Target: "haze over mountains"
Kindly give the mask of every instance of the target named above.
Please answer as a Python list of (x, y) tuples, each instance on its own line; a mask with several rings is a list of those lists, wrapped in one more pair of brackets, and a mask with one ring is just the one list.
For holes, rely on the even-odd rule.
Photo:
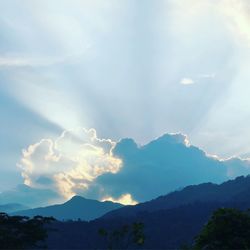
[(0, 212), (11, 213), (18, 211), (29, 209), (30, 208), (21, 204), (15, 203), (7, 203), (9, 204), (0, 205)]
[(24, 204), (29, 207), (45, 206), (49, 204), (57, 203), (61, 201), (62, 201), (62, 197), (55, 191), (51, 189), (42, 189), (31, 187), (27, 185), (23, 184), (19, 184), (15, 188), (1, 192), (0, 195), (0, 204), (4, 205), (5, 204), (13, 203)]

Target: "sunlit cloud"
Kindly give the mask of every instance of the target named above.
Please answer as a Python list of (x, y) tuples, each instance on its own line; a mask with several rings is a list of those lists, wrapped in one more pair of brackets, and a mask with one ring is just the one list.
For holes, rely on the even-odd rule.
[(114, 198), (110, 196), (109, 197), (105, 197), (101, 200), (104, 201), (110, 201), (123, 204), (126, 205), (134, 205), (138, 204), (138, 202), (134, 200), (133, 199), (131, 195), (132, 194), (123, 194), (123, 195), (119, 197), (116, 199), (114, 199)]
[(37, 143), (29, 146), (26, 150), (23, 151), (23, 156), (19, 164), (25, 184), (35, 188), (47, 188), (56, 189), (60, 194), (66, 198), (69, 198), (76, 194), (77, 190), (85, 191), (91, 182), (100, 175), (107, 172), (116, 173), (121, 168), (121, 161), (119, 158), (112, 156), (112, 148), (114, 147), (115, 143), (108, 139), (99, 139), (94, 129), (87, 130), (78, 128), (80, 129), (73, 131), (64, 131), (62, 135), (55, 141), (48, 139), (44, 139)]

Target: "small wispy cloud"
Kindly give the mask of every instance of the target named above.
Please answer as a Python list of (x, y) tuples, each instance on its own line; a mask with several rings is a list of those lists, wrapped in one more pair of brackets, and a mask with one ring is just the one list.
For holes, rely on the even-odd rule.
[(35, 56), (23, 55), (0, 55), (0, 67), (4, 67), (8, 68), (15, 67), (13, 68), (22, 67), (43, 67), (67, 63), (73, 63), (78, 61), (84, 54), (87, 50), (91, 48), (91, 45), (89, 45), (83, 50), (78, 52), (78, 54), (69, 54), (57, 56), (43, 56), (39, 55)]
[(216, 74), (214, 73), (209, 73), (205, 74), (200, 74), (195, 76), (191, 78), (192, 77), (185, 77), (180, 80), (180, 84), (185, 85), (192, 85), (196, 83), (200, 83), (202, 80), (207, 79), (211, 79), (215, 78)]
[(191, 85), (195, 83), (195, 81), (193, 79), (189, 78), (182, 78), (180, 82), (182, 85)]
[(64, 61), (62, 58), (54, 58), (50, 57), (44, 58), (27, 57), (11, 56), (3, 56), (1, 57), (0, 58), (0, 67), (28, 67), (45, 66), (49, 66), (55, 64), (60, 63)]

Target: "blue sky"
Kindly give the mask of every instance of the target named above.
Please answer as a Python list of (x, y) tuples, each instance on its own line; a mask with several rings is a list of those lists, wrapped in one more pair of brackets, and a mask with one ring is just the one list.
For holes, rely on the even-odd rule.
[(23, 182), (20, 167), (16, 167), (24, 157), (22, 151), (44, 139), (56, 140), (64, 130), (80, 127), (96, 129), (99, 138), (109, 138), (114, 142), (127, 137), (133, 138), (138, 144), (145, 144), (165, 133), (173, 133), (180, 132), (187, 135), (191, 144), (201, 148), (210, 154), (214, 154), (224, 158), (234, 156), (248, 157), (250, 150), (249, 142), (250, 104), (249, 97), (250, 31), (249, 0), (176, 0), (140, 1), (126, 0), (122, 1), (38, 0), (0, 0), (0, 7), (0, 119), (1, 123), (0, 142), (0, 163), (1, 169), (0, 190), (4, 190)]

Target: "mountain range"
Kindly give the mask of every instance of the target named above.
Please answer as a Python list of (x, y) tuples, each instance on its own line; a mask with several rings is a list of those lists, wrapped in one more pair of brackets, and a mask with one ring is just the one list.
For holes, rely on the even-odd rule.
[[(103, 216), (95, 220), (88, 222), (81, 222), (75, 221), (63, 222), (57, 221), (54, 225), (56, 232), (51, 232), (47, 241), (48, 247), (52, 249), (99, 249), (108, 248), (107, 242), (98, 233), (100, 229), (104, 229), (108, 232), (116, 232), (126, 225), (130, 225), (136, 222), (140, 222), (144, 224), (145, 241), (143, 248), (150, 249), (178, 249), (184, 244), (192, 244), (195, 236), (198, 235), (202, 228), (216, 209), (223, 207), (246, 209), (250, 208), (250, 176), (245, 177), (239, 177), (234, 180), (228, 181), (219, 185), (210, 183), (190, 186), (178, 191), (162, 196), (151, 201), (133, 206), (126, 206), (109, 212)], [(135, 249), (137, 246), (131, 245), (130, 249)]]
[(55, 205), (30, 209), (14, 212), (13, 215), (18, 215), (32, 217), (37, 215), (46, 216), (51, 216), (59, 220), (78, 220), (78, 219), (87, 221), (95, 219), (114, 209), (120, 208), (124, 205), (108, 201), (101, 202), (96, 200), (86, 199), (80, 196), (75, 196), (68, 201), (62, 204)]
[(151, 212), (159, 210), (170, 209), (186, 205), (193, 204), (197, 202), (221, 202), (219, 203), (234, 202), (249, 203), (250, 185), (250, 176), (245, 177), (241, 176), (233, 180), (230, 180), (221, 184), (205, 183), (197, 185), (191, 185), (186, 187), (181, 190), (172, 192), (166, 195), (157, 198), (147, 202), (139, 204), (135, 206), (127, 206), (110, 212), (105, 215), (104, 214), (104, 218), (118, 217), (125, 217), (134, 216), (141, 212)]
[[(250, 208), (250, 176), (241, 177), (220, 184), (206, 183), (195, 185), (191, 185), (184, 188), (159, 197), (150, 201), (131, 206), (124, 206), (118, 203), (114, 203), (109, 201), (103, 202), (87, 199), (77, 196), (62, 204), (19, 211), (11, 213), (14, 215), (35, 216), (35, 215), (52, 216), (57, 219), (52, 226), (55, 230), (49, 231), (49, 236), (47, 240), (48, 249), (93, 249), (108, 248), (107, 242), (98, 233), (99, 229), (104, 229), (109, 232), (115, 232), (126, 225), (131, 225), (136, 222), (140, 222), (144, 224), (145, 241), (144, 248), (151, 249), (177, 249), (184, 244), (192, 244), (194, 237), (196, 236), (215, 210), (222, 207), (237, 208), (243, 210)], [(135, 246), (130, 247), (135, 249)]]

